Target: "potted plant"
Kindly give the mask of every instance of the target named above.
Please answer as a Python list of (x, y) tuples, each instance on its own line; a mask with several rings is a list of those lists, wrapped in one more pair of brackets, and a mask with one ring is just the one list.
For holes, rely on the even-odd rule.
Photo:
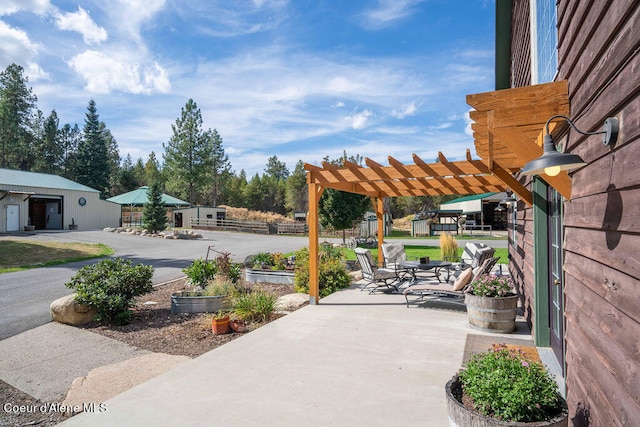
[(33, 231), (35, 230), (35, 226), (33, 224), (32, 226), (31, 217), (28, 217), (28, 223), (25, 227), (24, 225), (24, 231)]
[(78, 225), (75, 223), (75, 219), (73, 218), (72, 217), (71, 224), (69, 224), (69, 230), (76, 230), (78, 229)]
[(229, 333), (230, 329), (230, 317), (228, 313), (223, 311), (220, 311), (214, 315), (212, 319), (212, 332), (216, 335), (225, 334)]
[(476, 426), (568, 426), (568, 408), (565, 400), (558, 392), (556, 383), (540, 362), (535, 362), (525, 356), (520, 349), (510, 349), (503, 344), (494, 344), (493, 348), (484, 353), (474, 355), (464, 368), (459, 371), (446, 385), (446, 392), (449, 417), (453, 424), (461, 426), (471, 425)]
[(247, 332), (248, 328), (248, 326), (247, 322), (236, 315), (232, 315), (230, 318), (229, 323), (231, 330), (232, 330), (237, 333), (242, 333)]
[(509, 333), (515, 331), (515, 322), (517, 310), (518, 298), (514, 288), (510, 277), (487, 274), (478, 278), (471, 283), (465, 295), (465, 302), (469, 319), (469, 323), (471, 327), (485, 332), (504, 333)]

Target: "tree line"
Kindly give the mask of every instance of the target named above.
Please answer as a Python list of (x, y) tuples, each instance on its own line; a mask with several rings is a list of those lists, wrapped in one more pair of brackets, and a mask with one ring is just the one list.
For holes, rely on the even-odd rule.
[[(201, 112), (193, 98), (187, 101), (179, 116), (171, 126), (172, 136), (163, 144), (162, 163), (155, 153), (151, 152), (146, 160), (139, 158), (135, 161), (128, 155), (123, 159), (120, 155), (116, 138), (100, 118), (95, 100), (89, 99), (82, 128), (77, 123), (61, 125), (54, 108), (47, 116), (37, 108), (37, 97), (29, 86), (23, 67), (12, 63), (0, 75), (0, 168), (14, 169), (59, 175), (98, 190), (106, 198), (128, 192), (145, 185), (157, 184), (161, 190), (195, 205), (213, 206), (226, 205), (283, 214), (307, 211), (308, 203), (306, 176), (302, 161), (298, 160), (292, 172), (275, 155), (268, 158), (263, 174), (248, 177), (243, 168), (238, 172), (234, 171), (223, 146), (222, 138), (216, 129), (204, 129)], [(430, 197), (400, 197), (387, 201), (387, 209), (396, 217), (435, 207), (443, 201)], [(362, 164), (361, 156), (349, 157), (344, 153), (343, 157), (331, 162), (339, 164), (342, 159)], [(332, 206), (326, 198), (333, 197), (333, 192), (326, 192), (320, 205)], [(358, 210), (371, 208), (367, 201), (358, 203)], [(335, 200), (334, 209), (342, 202)], [(353, 207), (353, 199), (346, 202)]]

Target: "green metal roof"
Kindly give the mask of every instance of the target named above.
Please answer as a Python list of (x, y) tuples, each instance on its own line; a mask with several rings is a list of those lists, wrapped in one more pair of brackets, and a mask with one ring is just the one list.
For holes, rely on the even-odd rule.
[(57, 175), (8, 169), (0, 169), (0, 191), (3, 185), (24, 186), (55, 189), (83, 191), (88, 192), (100, 192), (92, 188), (75, 182)]
[[(143, 186), (133, 191), (109, 198), (106, 200), (122, 205), (136, 205), (140, 206), (146, 204), (148, 201), (148, 195), (147, 193), (149, 186)], [(165, 205), (172, 206), (180, 205), (181, 206), (189, 206), (189, 203), (163, 193), (162, 196), (162, 200)]]
[(443, 205), (461, 202), (483, 199), (491, 196), (498, 193), (492, 192), (489, 193), (479, 194), (461, 197), (442, 204)]

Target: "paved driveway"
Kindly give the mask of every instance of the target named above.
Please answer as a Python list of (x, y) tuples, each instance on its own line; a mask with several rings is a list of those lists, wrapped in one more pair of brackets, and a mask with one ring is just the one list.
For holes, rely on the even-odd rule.
[[(231, 252), (234, 261), (243, 261), (246, 256), (260, 252), (289, 252), (308, 245), (308, 239), (303, 237), (273, 236), (223, 232), (203, 232), (204, 239), (190, 240), (169, 240), (104, 232), (100, 230), (80, 231), (40, 232), (26, 238), (37, 240), (52, 240), (74, 242), (103, 243), (113, 248), (116, 256), (131, 259), (135, 262), (154, 266), (154, 283), (161, 283), (184, 276), (181, 270), (193, 260), (206, 257), (208, 246), (213, 246), (214, 250)], [(50, 321), (49, 306), (52, 301), (72, 292), (63, 285), (83, 266), (97, 261), (92, 260), (12, 273), (0, 274), (0, 340), (44, 324)]]

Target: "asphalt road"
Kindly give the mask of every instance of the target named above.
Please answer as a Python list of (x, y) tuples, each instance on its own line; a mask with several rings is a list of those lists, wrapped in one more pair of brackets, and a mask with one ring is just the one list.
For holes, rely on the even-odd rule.
[[(302, 237), (258, 235), (242, 233), (220, 232), (202, 232), (204, 238), (193, 240), (173, 240), (126, 235), (94, 230), (92, 231), (79, 231), (39, 232), (33, 235), (21, 237), (37, 240), (53, 240), (71, 242), (103, 243), (113, 248), (115, 252), (114, 256), (132, 259), (134, 263), (142, 263), (154, 267), (153, 282), (157, 284), (185, 276), (181, 270), (195, 259), (206, 257), (209, 246), (218, 251), (230, 252), (234, 261), (241, 262), (248, 256), (260, 252), (290, 252), (308, 245), (308, 238)], [(0, 340), (44, 324), (50, 321), (49, 307), (52, 301), (71, 293), (64, 285), (82, 266), (96, 262), (96, 259), (57, 266), (33, 269), (19, 272), (0, 274)]]

